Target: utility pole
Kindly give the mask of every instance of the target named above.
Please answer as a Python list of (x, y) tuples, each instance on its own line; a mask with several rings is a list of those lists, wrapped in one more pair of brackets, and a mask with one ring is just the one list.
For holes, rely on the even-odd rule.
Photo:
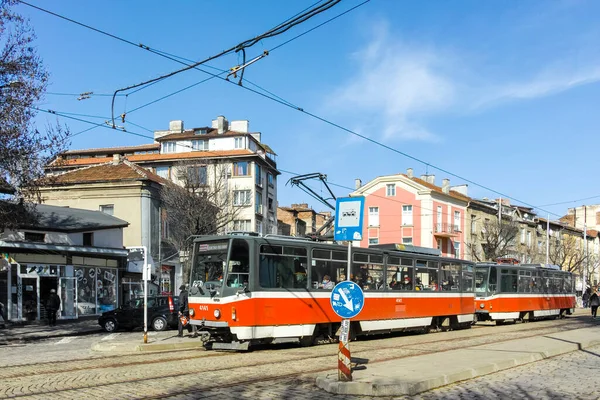
[(587, 272), (588, 268), (587, 263), (587, 208), (585, 204), (584, 207), (584, 236), (583, 234), (584, 240), (584, 258), (583, 263), (584, 261), (583, 270), (583, 284), (582, 291), (585, 291), (587, 279)]
[(550, 239), (550, 235), (549, 230), (550, 232), (550, 225), (549, 223), (550, 217), (549, 213), (547, 216), (547, 224), (546, 229), (547, 233), (546, 244), (546, 264), (549, 264), (549, 249)]

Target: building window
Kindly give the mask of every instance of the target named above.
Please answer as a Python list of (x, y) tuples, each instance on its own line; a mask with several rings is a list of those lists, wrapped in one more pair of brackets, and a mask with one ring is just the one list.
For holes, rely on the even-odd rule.
[(379, 239), (377, 238), (369, 238), (369, 245), (374, 245), (379, 244)]
[(471, 234), (475, 234), (476, 230), (476, 217), (475, 215), (471, 215), (470, 228), (471, 226)]
[(207, 185), (207, 166), (191, 166), (186, 169), (187, 174), (186, 178), (187, 182), (186, 182), (188, 186), (194, 187)]
[(257, 185), (262, 186), (262, 171), (260, 165), (256, 164), (255, 165), (255, 180)]
[(207, 151), (209, 147), (208, 144), (208, 140), (193, 140), (192, 143), (192, 149), (196, 151)]
[(87, 233), (83, 233), (83, 246), (93, 246), (93, 232), (85, 232)]
[(454, 211), (454, 232), (460, 232), (460, 225), (461, 215), (460, 211)]
[(268, 211), (272, 212), (274, 211), (273, 202), (274, 204), (273, 198), (270, 198), (269, 196), (268, 201)]
[(172, 141), (168, 141), (170, 142), (163, 142), (162, 145), (162, 153), (172, 153), (176, 152), (176, 142)]
[(248, 176), (249, 174), (249, 168), (248, 162), (237, 162), (233, 164), (233, 175), (236, 176)]
[(443, 216), (442, 212), (442, 208), (441, 206), (437, 206), (437, 218), (436, 222), (437, 232), (441, 232), (442, 230), (442, 220)]
[(411, 237), (404, 237), (406, 238), (402, 238), (402, 244), (408, 245), (412, 245), (413, 243), (413, 238)]
[(100, 205), (100, 211), (111, 216), (114, 215), (114, 204), (109, 204), (105, 205)]
[(523, 229), (521, 231), (521, 243), (524, 244), (525, 242), (526, 235), (526, 231), (527, 230)]
[(237, 137), (235, 138), (234, 139), (234, 148), (237, 149), (241, 149), (245, 148), (244, 145), (244, 138), (242, 137)]
[(368, 224), (370, 226), (379, 226), (379, 208), (377, 207), (369, 207)]
[(386, 187), (386, 196), (395, 196), (396, 194), (396, 185), (394, 184), (387, 184)]
[(251, 203), (251, 191), (249, 190), (234, 190), (233, 194), (234, 196), (234, 206), (243, 206), (250, 205)]
[(25, 241), (34, 242), (39, 242), (44, 243), (45, 241), (45, 236), (47, 236), (43, 233), (25, 232), (24, 235)]
[(437, 243), (437, 249), (441, 251), (442, 249), (442, 239), (438, 238), (436, 239)]
[(456, 258), (460, 258), (460, 242), (456, 241), (454, 243), (454, 254)]
[(529, 231), (527, 231), (527, 246), (531, 246), (532, 239), (531, 234), (531, 232)]
[(255, 202), (256, 200), (255, 207), (255, 212), (259, 214), (262, 214), (263, 210), (262, 198), (262, 194), (260, 193), (256, 193), (256, 195)]
[(234, 231), (251, 231), (251, 220), (234, 220)]
[(263, 226), (262, 221), (256, 221), (256, 231), (257, 233), (262, 234), (263, 232)]
[(156, 167), (156, 174), (162, 178), (166, 179), (170, 179), (170, 168), (168, 167)]
[(413, 225), (412, 205), (403, 205), (402, 208), (402, 225)]
[(269, 173), (267, 174), (268, 182), (269, 187), (274, 187), (274, 178), (273, 174)]

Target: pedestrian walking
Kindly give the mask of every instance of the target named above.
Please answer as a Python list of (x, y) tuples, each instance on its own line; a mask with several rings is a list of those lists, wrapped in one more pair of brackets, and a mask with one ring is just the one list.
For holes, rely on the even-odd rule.
[(591, 313), (594, 320), (596, 317), (598, 306), (600, 306), (600, 298), (597, 293), (596, 289), (594, 288), (590, 297), (589, 302), (591, 309)]
[(48, 319), (49, 326), (56, 326), (56, 317), (57, 313), (60, 308), (61, 301), (59, 297), (56, 293), (56, 289), (51, 289), (48, 298), (46, 302), (46, 307)]
[(582, 296), (583, 308), (587, 308), (589, 304), (588, 305), (591, 294), (591, 288), (589, 287), (588, 286)]
[(190, 317), (189, 313), (188, 294), (187, 285), (180, 285), (179, 306), (179, 311), (178, 332), (178, 337), (183, 337), (183, 331), (184, 325), (181, 317), (184, 316), (187, 321), (186, 327), (189, 333), (193, 333), (192, 337), (197, 337), (197, 327), (189, 323)]

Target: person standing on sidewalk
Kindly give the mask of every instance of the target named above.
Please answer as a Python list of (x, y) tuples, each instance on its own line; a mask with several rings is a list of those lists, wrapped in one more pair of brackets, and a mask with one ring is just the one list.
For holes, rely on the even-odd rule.
[(591, 308), (591, 313), (594, 320), (596, 318), (597, 310), (600, 304), (600, 298), (597, 293), (596, 289), (594, 288), (591, 295), (589, 300), (589, 304)]
[(587, 308), (588, 306), (589, 301), (591, 293), (591, 289), (588, 286), (582, 296), (583, 308)]
[(49, 324), (49, 326), (56, 326), (56, 315), (60, 307), (61, 301), (57, 294), (55, 289), (51, 289), (48, 298), (46, 302), (46, 306)]

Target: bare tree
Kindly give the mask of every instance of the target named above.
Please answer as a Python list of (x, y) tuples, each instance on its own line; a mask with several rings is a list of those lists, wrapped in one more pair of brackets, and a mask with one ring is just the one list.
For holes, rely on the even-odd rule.
[(69, 133), (57, 124), (55, 128), (50, 126), (41, 132), (35, 127), (34, 118), (37, 113), (34, 107), (42, 99), (46, 89), (49, 75), (33, 46), (35, 35), (27, 20), (10, 9), (18, 2), (15, 0), (0, 0), (0, 66), (0, 182), (6, 187), (3, 191), (5, 197), (16, 201), (0, 203), (0, 228), (20, 223), (21, 212), (15, 212), (15, 207), (25, 207), (25, 200), (38, 199), (37, 182), (43, 175), (43, 167), (59, 152), (67, 147)]
[(500, 224), (497, 220), (486, 220), (483, 225), (481, 232), (481, 240), (472, 240), (468, 245), (473, 258), (477, 261), (494, 261), (498, 258), (508, 256), (514, 254), (516, 249), (515, 245), (519, 230), (518, 224), (514, 220), (502, 221)]
[(561, 234), (560, 238), (551, 238), (549, 253), (549, 261), (553, 264), (560, 266), (564, 270), (582, 276), (586, 275), (586, 282), (593, 282), (593, 276), (598, 267), (598, 256), (589, 252), (586, 254), (583, 244), (582, 238), (571, 234)]
[(217, 163), (196, 160), (179, 163), (173, 168), (174, 174), (172, 178), (174, 182), (163, 186), (161, 195), (163, 216), (166, 220), (167, 231), (165, 241), (179, 254), (184, 264), (184, 277), (189, 272), (188, 257), (194, 235), (207, 235), (220, 233), (228, 229), (239, 214), (242, 206), (251, 204), (250, 197), (234, 200), (233, 188), (230, 187), (229, 166)]

